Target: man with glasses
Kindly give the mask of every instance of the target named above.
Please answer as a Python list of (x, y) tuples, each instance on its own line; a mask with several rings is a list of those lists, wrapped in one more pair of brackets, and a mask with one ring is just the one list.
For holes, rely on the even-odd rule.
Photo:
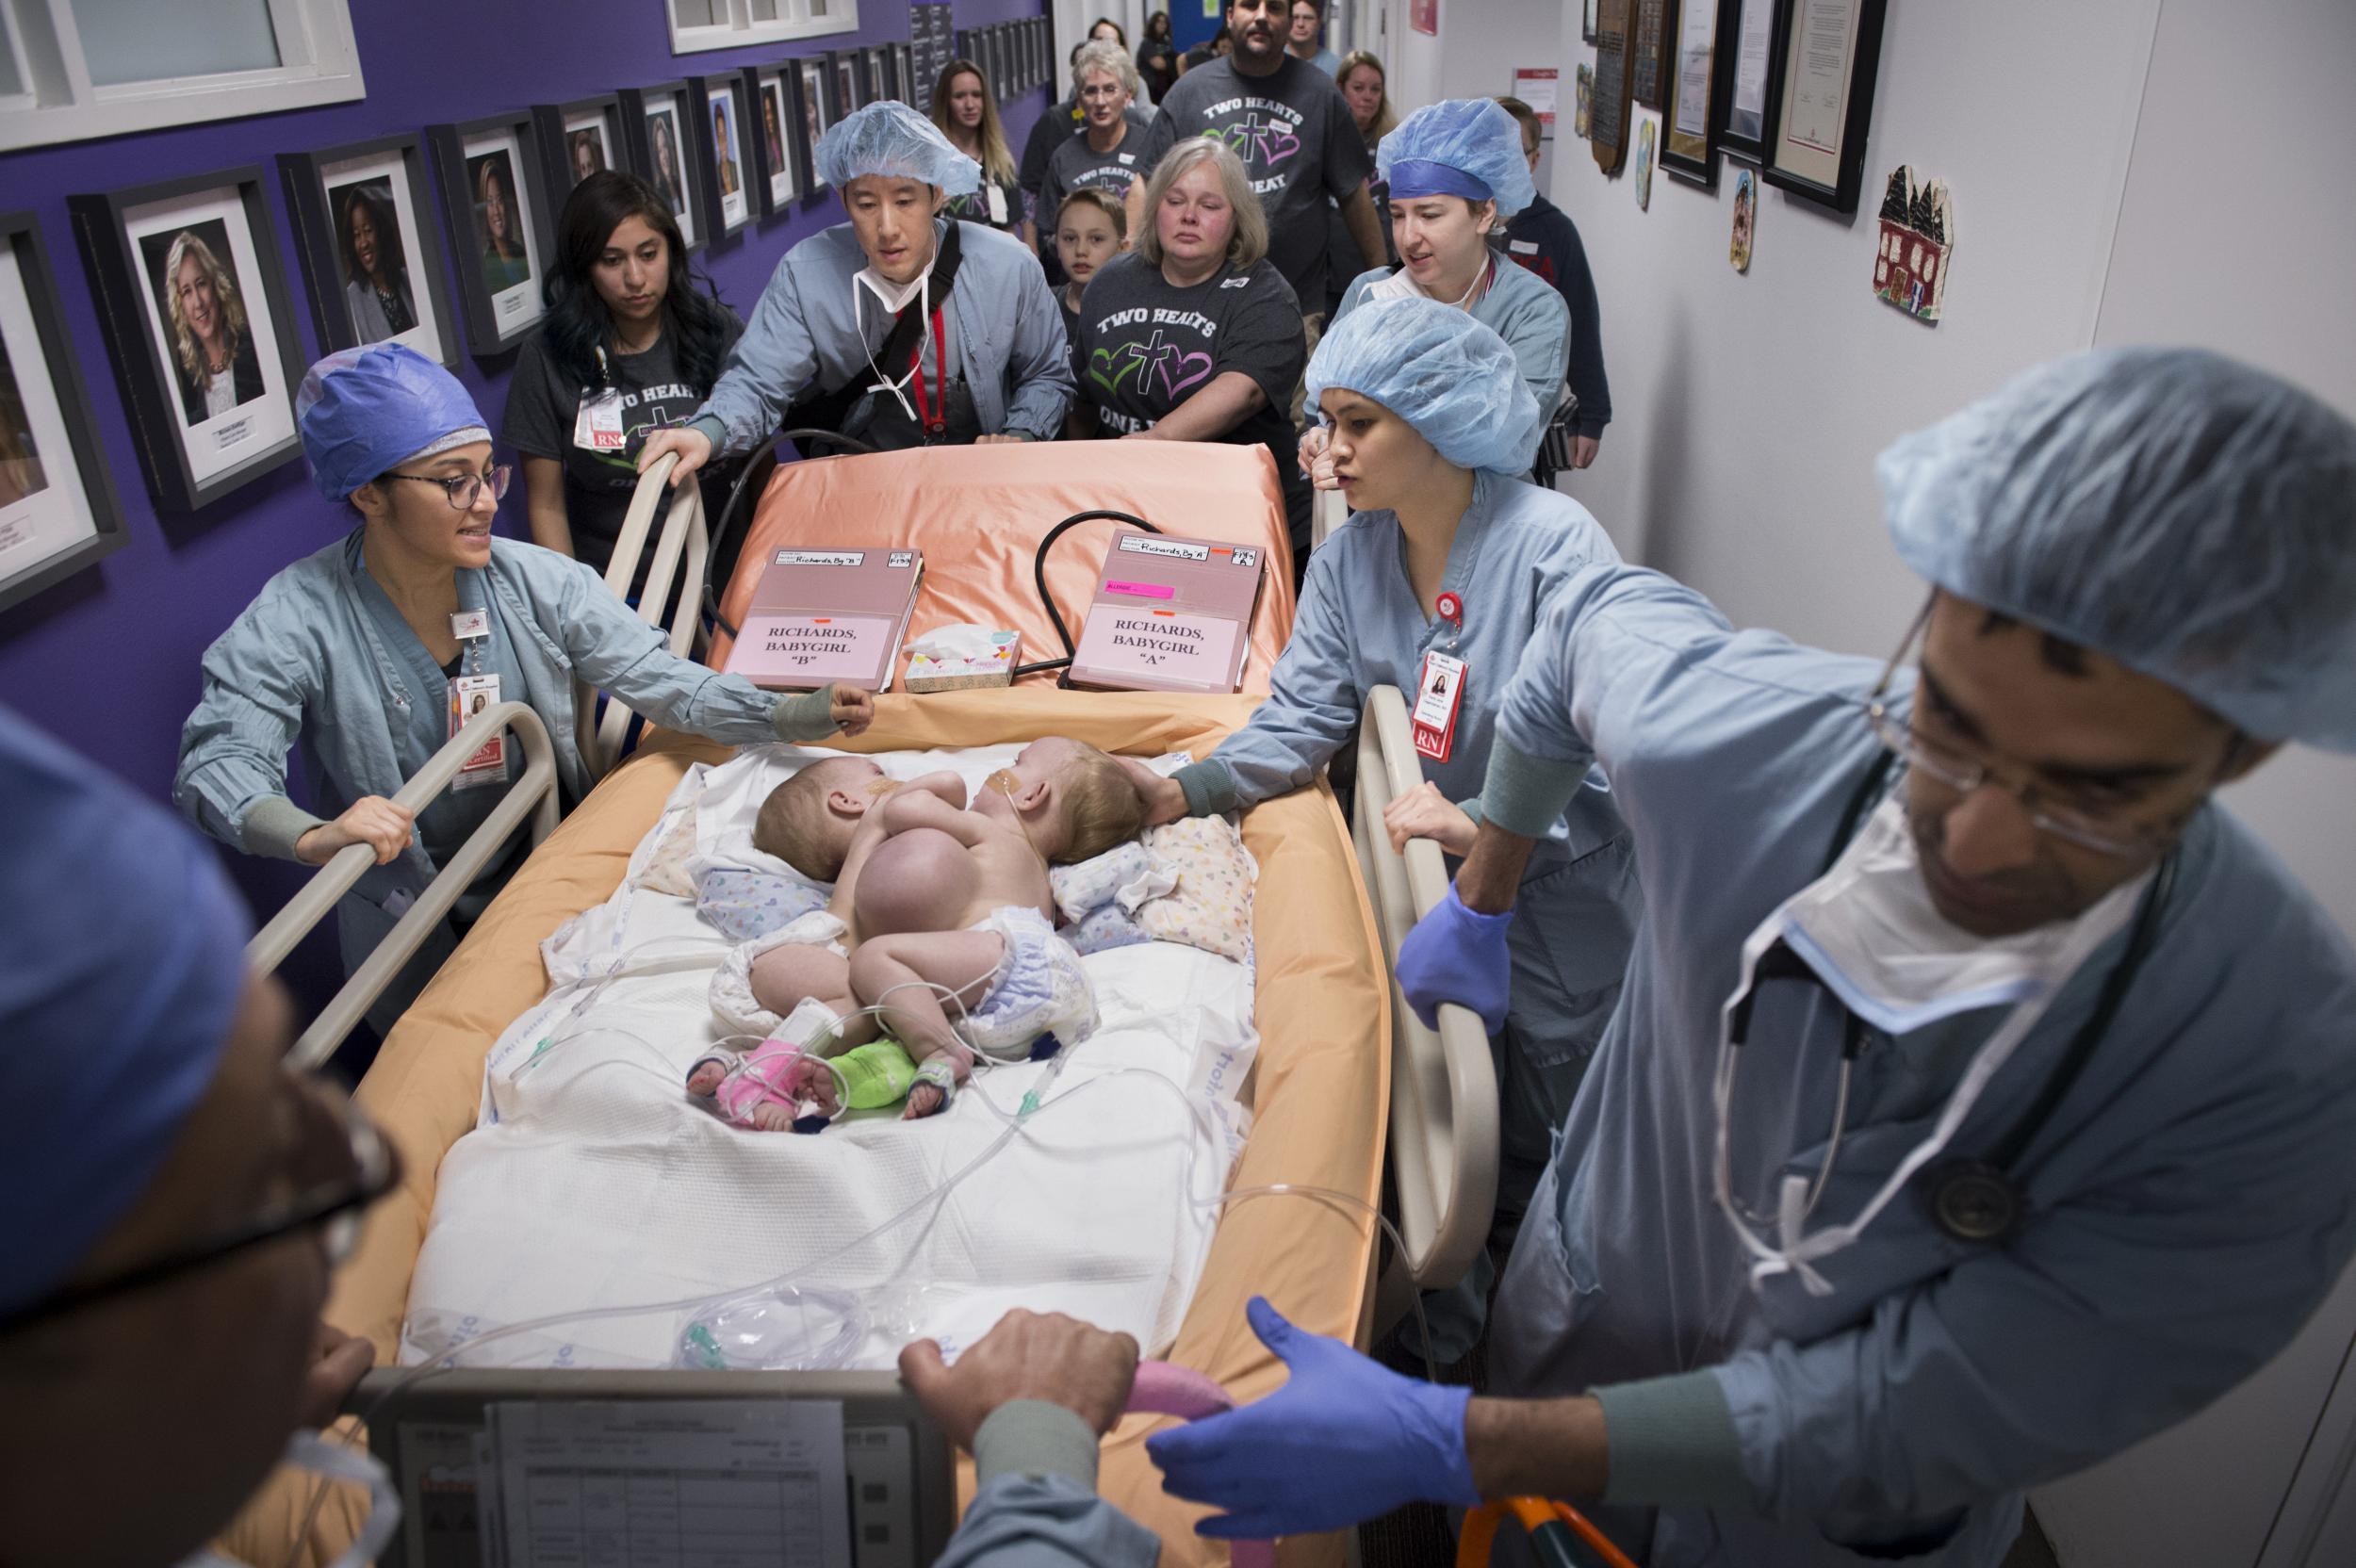
[[(1648, 903), (1623, 994), (1498, 1288), (1489, 1365), (1497, 1400), (1417, 1385), (1261, 1315), (1295, 1380), (1268, 1401), (1152, 1442), (1173, 1492), (1231, 1509), (1235, 1534), (1328, 1527), (1415, 1497), (1459, 1503), (1530, 1492), (1597, 1503), (1595, 1520), (1652, 1568), (1831, 1568), (1872, 1560), (1995, 1568), (2019, 1528), (2023, 1490), (2093, 1464), (2213, 1401), (2285, 1345), (2356, 1250), (2356, 954), (2294, 876), (2212, 797), (2291, 740), (2356, 752), (2356, 426), (2300, 390), (2204, 351), (2125, 349), (2050, 364), (1885, 453), (1878, 466), (1898, 553), (1931, 583), (1914, 664), (1841, 658), (1730, 627), (1698, 596), (1653, 571), (1604, 565), (1564, 584), (1503, 699), (1474, 847), (1447, 898), (1403, 945), (1398, 972), (1414, 1004), (1503, 1005), (1512, 900), (1534, 838), (1599, 761), (1632, 831)], [(1254, 1482), (1297, 1444), (1311, 1450), (1282, 1494)]]
[[(284, 1067), (294, 1021), (281, 988), (246, 972), (247, 914), (211, 851), (167, 815), (0, 709), (0, 895), (13, 913), (0, 957), (0, 1560), (14, 1568), (154, 1568), (180, 1560), (226, 1525), (302, 1430), (326, 1427), (374, 1358), (374, 1348), (321, 1323), (332, 1268), (347, 1253), (362, 1212), (400, 1180), (394, 1153), (334, 1086)], [(980, 1490), (942, 1563), (1145, 1568), (1160, 1542), (1093, 1494), (1097, 1443), (1126, 1404), (1137, 1346), (1071, 1319), (1016, 1312), (947, 1367), (929, 1340), (903, 1353), (903, 1377), (947, 1435), (975, 1454)], [(292, 1561), (294, 1514), (260, 1510), (237, 1531), (257, 1562)], [(310, 1544), (348, 1535), (359, 1525), (355, 1489), (337, 1490)], [(363, 1539), (379, 1540), (393, 1521), (377, 1517)]]

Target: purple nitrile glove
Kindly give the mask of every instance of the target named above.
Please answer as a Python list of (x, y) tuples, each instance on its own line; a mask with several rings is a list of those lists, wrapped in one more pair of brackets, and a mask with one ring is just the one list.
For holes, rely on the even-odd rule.
[(1513, 912), (1486, 915), (1470, 910), (1460, 900), (1452, 882), (1445, 899), (1423, 917), (1402, 941), (1396, 968), (1397, 979), (1411, 1007), (1426, 1028), (1435, 1028), (1436, 1009), (1443, 1003), (1461, 1004), (1479, 1014), (1487, 1032), (1494, 1035), (1502, 1027), (1508, 1010), (1511, 967), (1506, 934)]
[(1254, 1403), (1153, 1435), (1146, 1446), (1169, 1494), (1224, 1510), (1196, 1526), (1199, 1534), (1217, 1539), (1259, 1540), (1342, 1528), (1416, 1500), (1472, 1508), (1480, 1503), (1465, 1446), (1464, 1417), (1470, 1389), (1433, 1385), (1392, 1372), (1337, 1340), (1290, 1325), (1264, 1298), (1253, 1298), (1247, 1313), (1255, 1334), (1289, 1369), (1285, 1385)]

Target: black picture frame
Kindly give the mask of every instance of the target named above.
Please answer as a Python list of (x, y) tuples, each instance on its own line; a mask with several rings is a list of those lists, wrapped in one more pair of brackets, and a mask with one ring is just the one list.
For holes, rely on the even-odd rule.
[[(555, 208), (548, 204), (539, 133), (530, 109), (520, 110), (426, 127), (425, 144), (441, 192), (469, 351), (479, 358), (498, 356), (514, 349), (536, 328), (546, 312), (544, 286), (553, 239)], [(483, 141), (512, 139), (515, 155), (507, 162), (510, 181), (530, 181), (517, 195), (506, 221), (527, 224), (520, 240), (525, 267), (522, 276), (494, 274), (480, 229), (491, 220), (477, 213), (491, 198), (477, 199), (477, 167), (485, 159), (497, 159), (505, 148), (477, 151)]]
[(928, 91), (919, 91), (914, 49), (912, 42), (902, 42), (893, 46), (896, 75), (903, 100), (922, 111), (927, 108)]
[(1020, 92), (1015, 65), (1015, 52), (1011, 24), (1002, 23), (993, 24), (986, 29), (991, 40), (994, 58), (995, 90), (1002, 108)]
[[(620, 94), (613, 91), (560, 104), (534, 106), (532, 110), (543, 154), (543, 188), (547, 192), (546, 206), (552, 215), (561, 216), (564, 202), (581, 175), (577, 172), (578, 139), (593, 132), (597, 168), (633, 172)], [(582, 126), (581, 122), (594, 118), (603, 122), (597, 127)]]
[[(688, 78), (689, 99), (696, 118), (695, 139), (702, 145), (700, 162), (704, 206), (710, 217), (712, 240), (734, 238), (758, 213), (747, 172), (751, 162), (744, 131), (748, 100), (741, 70)], [(725, 106), (725, 122), (735, 143), (732, 149), (722, 144), (720, 124), (715, 123), (715, 105)]]
[(298, 259), (303, 272), (311, 318), (322, 353), (371, 342), (355, 313), (345, 273), (343, 223), (348, 207), (338, 209), (336, 173), (358, 165), (396, 165), (416, 232), (397, 235), (404, 249), (412, 311), (433, 329), (434, 351), (427, 355), (454, 369), (459, 360), (458, 328), (446, 281), (441, 238), (429, 198), (424, 156), (417, 136), (404, 133), (307, 153), (280, 154), (277, 160)]
[[(794, 90), (794, 62), (788, 60), (769, 65), (744, 67), (743, 74), (746, 96), (753, 106), (749, 116), (752, 127), (747, 137), (747, 153), (755, 171), (750, 186), (760, 218), (768, 219), (790, 212), (807, 188), (806, 158), (795, 144), (801, 129)], [(768, 138), (768, 115), (773, 102), (779, 116), (777, 158), (773, 161)], [(774, 187), (781, 175), (789, 187), (781, 195)]]
[(877, 44), (866, 47), (861, 53), (867, 84), (866, 102), (871, 103), (895, 99), (899, 96), (892, 78), (893, 67), (892, 53), (888, 45)]
[[(1736, 0), (1736, 16), (1725, 113), (1716, 129), (1718, 149), (1729, 156), (1763, 167), (1771, 148), (1780, 109), (1785, 59), (1783, 21), (1784, 0)], [(1754, 14), (1763, 15), (1768, 37), (1760, 118), (1756, 134), (1735, 123), (1735, 74), (1739, 71), (1741, 37), (1744, 23)]]
[(1582, 23), (1581, 35), (1583, 42), (1593, 45), (1600, 42), (1599, 15), (1599, 0), (1582, 0)]
[[(1775, 136), (1759, 174), (1767, 184), (1843, 217), (1856, 215), (1861, 193), (1888, 0), (1856, 0), (1857, 28), (1851, 57), (1836, 181), (1828, 183), (1793, 171), (1781, 162), (1787, 155), (1784, 123), (1792, 106), (1788, 80), (1771, 123)], [(1806, 19), (1809, 0), (1780, 0), (1777, 31), (1784, 75), (1792, 69), (1792, 37)]]
[[(686, 79), (680, 78), (637, 88), (626, 88), (619, 90), (633, 170), (671, 204), (690, 253), (703, 249), (712, 234), (712, 215), (706, 204), (705, 172), (702, 167), (704, 138), (692, 133), (696, 112)], [(658, 139), (651, 129), (656, 117), (667, 117), (678, 168), (666, 174), (658, 168)]]
[[(30, 462), (35, 476), (67, 458), (80, 487), (92, 533), (0, 575), (0, 612), (10, 608), (104, 559), (126, 543), (127, 534), (122, 506), (95, 425), (88, 386), (61, 310), (55, 273), (33, 211), (0, 212), (0, 248), (12, 255), (31, 322), (31, 343), (22, 344), (0, 333), (0, 402), (8, 406), (0, 433), (0, 453), (15, 449), (22, 435), (25, 450), (22, 457), (0, 456), (0, 474), (7, 465)], [(25, 411), (21, 385), (36, 369), (41, 376), (69, 452), (43, 455), (30, 430), (16, 431), (17, 416)], [(40, 488), (0, 502), (0, 516), (57, 487), (43, 481)], [(10, 492), (25, 481), (21, 472), (5, 477)]]
[[(1679, 13), (1678, 49), (1670, 53), (1662, 93), (1662, 118), (1657, 155), (1661, 168), (1672, 177), (1710, 191), (1716, 188), (1722, 129), (1731, 95), (1734, 63), (1728, 47), (1740, 18), (1741, 0), (1684, 0), (1685, 10)], [(1685, 13), (1698, 7), (1710, 7), (1715, 14), (1710, 70), (1706, 89), (1707, 100), (1702, 108), (1702, 151), (1697, 155), (1678, 147), (1676, 122), (1682, 111), (1683, 90), (1682, 28)]]
[(855, 49), (833, 49), (826, 52), (828, 102), (832, 111), (828, 118), (828, 127), (864, 105), (861, 78), (863, 72), (859, 52)]
[(823, 196), (830, 187), (818, 176), (815, 164), (817, 139), (831, 123), (826, 108), (831, 74), (829, 63), (823, 56), (795, 57), (788, 63), (801, 160), (801, 193), (805, 202)]
[[(301, 449), (291, 406), (305, 368), (260, 165), (247, 165), (96, 193), (71, 195), (67, 201), (112, 364), (134, 432), (142, 472), (158, 511), (196, 512), (295, 458)], [(218, 192), (239, 217), (253, 255), (254, 278), (231, 275), (231, 282), (250, 301), (258, 293), (270, 318), (271, 342), (253, 335), (254, 374), (263, 390), (233, 406), (256, 405), (245, 419), (262, 424), (254, 451), (202, 473), (190, 458), (191, 431), (202, 430), (213, 420), (188, 417), (188, 390), (161, 346), (161, 310), (141, 248), (146, 237), (129, 233), (150, 208)], [(282, 383), (275, 397), (269, 393), (263, 364), (274, 365)], [(217, 450), (234, 425), (215, 428), (211, 438)], [(183, 226), (193, 231), (225, 219), (191, 219)]]

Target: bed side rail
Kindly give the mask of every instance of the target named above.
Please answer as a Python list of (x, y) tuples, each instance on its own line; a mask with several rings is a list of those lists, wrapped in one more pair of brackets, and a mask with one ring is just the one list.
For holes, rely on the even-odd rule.
[[(663, 607), (670, 601), (676, 583), (702, 584), (711, 542), (698, 483), (685, 482), (673, 491), (666, 488), (677, 456), (665, 453), (641, 476), (633, 494), (604, 580), (616, 598), (627, 598), (657, 512), (667, 497), (670, 502), (654, 548), (637, 612), (643, 622), (659, 627)], [(593, 777), (602, 776), (618, 756), (632, 713), (621, 701), (608, 700), (601, 722), (597, 716), (594, 691), (583, 682), (576, 687), (579, 747)], [(667, 637), (672, 653), (684, 657), (704, 645), (699, 587), (681, 594)]]
[[(1389, 1159), (1404, 1253), (1393, 1259), (1379, 1285), (1375, 1312), (1377, 1332), (1405, 1313), (1411, 1292), (1447, 1287), (1462, 1278), (1486, 1242), (1495, 1209), (1499, 1128), (1497, 1080), (1488, 1040), (1478, 1014), (1452, 1004), (1439, 1008), (1437, 1032), (1422, 1027), (1393, 982)], [(1411, 841), (1403, 856), (1393, 851), (1382, 822), (1387, 803), (1423, 782), (1401, 692), (1380, 685), (1369, 695), (1360, 728), (1353, 835), (1381, 932), (1386, 964), (1396, 964), (1399, 944), (1417, 920), (1444, 898), (1449, 883), (1441, 849), (1430, 841)]]
[[(510, 701), (490, 707), (474, 717), (392, 797), (399, 804), (419, 812), (449, 787), (465, 760), (503, 729), (514, 734), (523, 752), (524, 767), (497, 806), (288, 1051), (287, 1061), (307, 1070), (324, 1062), (395, 978), (496, 851), (529, 813), (534, 848), (555, 828), (560, 811), (554, 750), (542, 719), (528, 704)], [(372, 849), (355, 843), (334, 856), (247, 945), (247, 962), (256, 975), (271, 973), (376, 861)]]

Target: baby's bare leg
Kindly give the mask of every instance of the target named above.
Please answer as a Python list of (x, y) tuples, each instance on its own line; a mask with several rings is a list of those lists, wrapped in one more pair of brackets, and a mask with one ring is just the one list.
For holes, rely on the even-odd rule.
[[(952, 1028), (960, 1004), (978, 1007), (1005, 951), (1005, 939), (989, 931), (916, 933), (873, 939), (856, 950), (850, 964), (852, 987), (863, 1004), (880, 1008), (883, 1027), (899, 1039), (919, 1067), (939, 1056), (949, 1061), (960, 1082), (970, 1070), (971, 1054)], [(908, 1116), (920, 1117), (940, 1109), (943, 1097), (936, 1086), (921, 1083), (909, 1095)]]
[[(850, 983), (848, 960), (821, 945), (784, 943), (768, 951), (754, 960), (747, 974), (754, 998), (762, 1007), (782, 1017), (789, 1016), (803, 1000), (815, 998), (846, 1021), (838, 1037), (818, 1042), (820, 1055), (834, 1055), (866, 1042), (876, 1034), (872, 1015), (859, 1014)], [(723, 1063), (706, 1060), (689, 1076), (687, 1086), (691, 1093), (706, 1097), (715, 1092), (728, 1070)]]

